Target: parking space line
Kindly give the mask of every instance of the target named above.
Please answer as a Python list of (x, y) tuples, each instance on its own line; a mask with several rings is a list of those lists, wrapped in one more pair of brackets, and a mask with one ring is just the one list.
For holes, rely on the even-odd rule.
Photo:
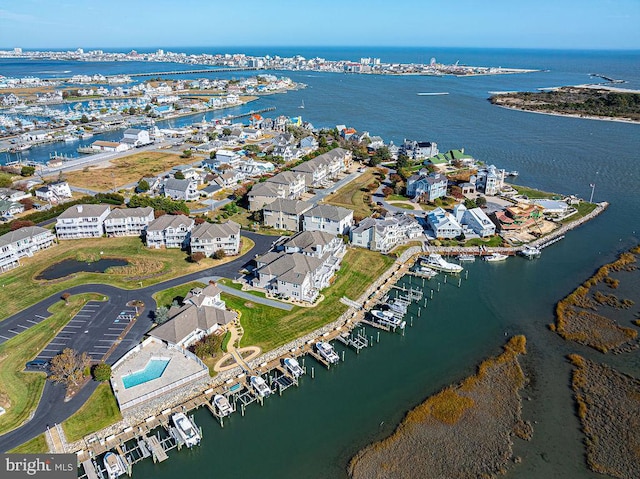
[(101, 346), (97, 345), (93, 348), (98, 349), (110, 349), (111, 347), (111, 345), (107, 346)]
[(108, 342), (113, 343), (113, 340), (109, 340), (109, 339), (107, 340), (98, 340), (98, 342)]
[(29, 329), (29, 327), (22, 325), (18, 325), (16, 326), (22, 328), (26, 330), (27, 329)]
[(81, 328), (85, 326), (79, 325), (73, 325), (69, 324), (65, 327), (70, 328)]
[(7, 340), (11, 339), (4, 336), (0, 335), (0, 338), (2, 338), (6, 340)]
[(38, 322), (28, 319), (26, 321), (31, 323), (34, 324), (38, 324)]
[(52, 342), (48, 344), (50, 345), (59, 346), (63, 346), (67, 344), (65, 342), (61, 343), (56, 343)]
[(104, 333), (106, 334), (102, 334), (105, 336), (120, 336), (120, 334)]
[(43, 320), (48, 318), (40, 315), (35, 314), (37, 315), (33, 315), (36, 317)]
[(85, 320), (82, 320), (74, 319), (70, 321), (70, 323), (74, 322), (85, 323), (89, 321)]
[(59, 349), (55, 349), (47, 348), (42, 350), (43, 351), (48, 351), (59, 352)]

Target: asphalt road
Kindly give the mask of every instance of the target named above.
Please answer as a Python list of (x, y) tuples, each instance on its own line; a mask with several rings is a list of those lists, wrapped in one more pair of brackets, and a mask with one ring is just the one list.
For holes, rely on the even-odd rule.
[[(143, 310), (126, 335), (105, 362), (112, 364), (141, 341), (152, 325), (152, 313), (156, 307), (152, 293), (210, 276), (236, 278), (240, 270), (257, 255), (264, 254), (277, 238), (245, 231), (241, 234), (253, 240), (256, 244), (252, 250), (228, 263), (137, 290), (125, 290), (111, 286), (99, 284), (86, 284), (67, 289), (72, 294), (94, 292), (108, 296), (108, 303), (91, 320), (100, 324), (95, 331), (96, 337), (89, 341), (83, 332), (72, 336), (79, 336), (68, 341), (65, 346), (80, 350), (95, 346), (95, 340), (105, 338), (113, 315), (128, 309), (126, 303), (132, 300), (141, 300), (144, 304)], [(70, 401), (64, 403), (64, 387), (47, 381), (38, 407), (32, 418), (22, 426), (0, 437), (0, 451), (5, 452), (45, 432), (47, 427), (65, 420), (79, 409), (98, 386), (97, 382), (91, 381)], [(36, 304), (0, 322), (0, 337), (12, 337), (27, 329), (48, 316), (47, 308), (60, 300), (60, 293), (56, 293)]]

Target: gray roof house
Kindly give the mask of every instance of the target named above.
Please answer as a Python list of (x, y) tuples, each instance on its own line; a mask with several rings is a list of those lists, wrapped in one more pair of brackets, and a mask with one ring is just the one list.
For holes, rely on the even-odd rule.
[(183, 180), (172, 178), (166, 179), (163, 189), (164, 195), (175, 200), (180, 200), (191, 201), (195, 200), (200, 196), (197, 187), (197, 181), (185, 179)]
[(297, 232), (301, 230), (301, 215), (312, 208), (314, 204), (304, 201), (278, 198), (263, 207), (263, 221), (264, 225), (272, 228)]
[(0, 273), (19, 266), (20, 262), (20, 258), (33, 256), (34, 253), (42, 249), (48, 248), (54, 244), (55, 237), (50, 230), (37, 226), (28, 226), (12, 231), (0, 236)]
[(353, 211), (349, 209), (332, 205), (324, 204), (320, 204), (303, 213), (303, 231), (323, 231), (335, 235), (348, 233), (354, 223), (353, 216)]
[(184, 215), (163, 215), (151, 222), (147, 227), (145, 236), (147, 247), (152, 248), (158, 248), (162, 247), (171, 248), (185, 248), (189, 243), (190, 234), (194, 224), (194, 220)]
[(203, 288), (195, 288), (190, 291), (185, 298), (182, 305), (171, 307), (169, 311), (169, 320), (161, 325), (154, 328), (149, 332), (150, 336), (160, 339), (170, 344), (186, 348), (204, 337), (211, 334), (223, 326), (237, 319), (237, 313), (226, 310), (226, 305), (220, 298), (220, 290), (213, 282)]
[(240, 225), (232, 221), (228, 221), (221, 224), (217, 224), (205, 222), (197, 226), (192, 230), (190, 238), (190, 247), (191, 253), (201, 252), (208, 256), (212, 256), (217, 250), (223, 250), (226, 255), (237, 255), (240, 250)]
[(109, 236), (140, 236), (151, 222), (154, 220), (154, 209), (150, 207), (142, 207), (140, 208), (116, 208), (109, 213), (104, 222), (105, 233)]
[(72, 206), (59, 215), (56, 222), (56, 233), (59, 239), (71, 239), (93, 237), (101, 237), (104, 233), (104, 221), (111, 211), (110, 206), (101, 204), (80, 204)]

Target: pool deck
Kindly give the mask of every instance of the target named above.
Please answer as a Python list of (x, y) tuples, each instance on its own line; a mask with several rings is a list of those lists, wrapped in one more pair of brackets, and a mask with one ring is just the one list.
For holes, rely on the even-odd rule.
[[(125, 405), (137, 399), (154, 393), (162, 394), (173, 386), (184, 382), (184, 380), (204, 371), (208, 374), (208, 369), (187, 356), (180, 349), (171, 349), (157, 341), (146, 341), (144, 343), (120, 360), (113, 369), (111, 382), (119, 404)], [(149, 360), (154, 358), (170, 359), (163, 373), (160, 377), (129, 388), (124, 387), (122, 377), (141, 370), (145, 369)]]

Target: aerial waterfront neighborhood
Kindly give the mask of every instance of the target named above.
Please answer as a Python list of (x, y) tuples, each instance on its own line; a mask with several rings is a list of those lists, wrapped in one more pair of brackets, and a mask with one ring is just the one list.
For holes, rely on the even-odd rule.
[[(407, 395), (401, 404), (417, 404), (416, 425), (431, 421), (467, 442), (465, 424), (487, 463), (475, 460), (467, 477), (489, 477), (517, 464), (512, 438), (529, 440), (533, 423), (523, 418), (522, 399), (531, 371), (517, 361), (526, 351), (521, 325), (503, 320), (503, 311), (521, 308), (494, 300), (486, 278), (498, 278), (505, 295), (520, 295), (520, 282), (534, 283), (532, 271), (554, 275), (546, 260), (571, 241), (572, 231), (611, 209), (594, 181), (581, 188), (540, 179), (555, 174), (556, 165), (540, 166), (525, 153), (513, 159), (499, 150), (510, 146), (511, 138), (502, 138), (520, 113), (492, 106), (483, 98), (482, 113), (470, 112), (476, 129), (490, 114), (500, 140), (488, 147), (483, 136), (466, 135), (442, 116), (442, 127), (418, 119), (440, 115), (441, 104), (478, 101), (490, 84), (520, 86), (512, 77), (543, 75), (544, 70), (442, 63), (429, 56), (390, 55), (391, 59), (365, 54), (349, 61), (337, 53), (328, 55), (175, 52), (162, 48), (117, 51), (94, 49), (49, 51), (2, 47), (0, 63), (20, 65), (0, 75), (0, 282), (4, 299), (0, 305), (0, 447), (9, 453), (73, 454), (80, 479), (114, 479), (140, 471), (140, 477), (163, 472), (169, 457), (188, 457), (183, 450), (222, 442), (204, 421), (214, 420), (222, 429), (245, 428), (260, 405), (304, 393), (308, 380), (333, 381), (334, 393), (345, 387), (338, 377), (356, 355), (389, 355), (388, 343), (421, 352), (416, 357), (393, 351), (408, 372), (418, 363), (466, 372), (474, 364), (452, 346), (478, 340), (472, 348), (492, 356), (501, 345), (505, 350), (456, 387), (413, 371), (406, 381), (428, 383), (418, 395)], [(370, 472), (389, 439), (365, 448), (371, 438), (395, 437), (398, 411), (389, 425), (374, 411), (381, 405), (359, 399), (366, 437), (340, 437), (351, 477), (383, 477)], [(633, 304), (598, 291), (580, 303), (594, 315), (602, 304), (625, 311)], [(362, 89), (361, 116), (332, 107)], [(534, 348), (563, 327), (560, 322), (534, 334)], [(616, 290), (623, 267), (601, 284)], [(416, 105), (408, 121), (393, 104)], [(390, 458), (389, 477), (407, 477)], [(360, 394), (372, 394), (359, 378), (351, 386)], [(332, 477), (337, 469), (314, 467), (325, 477)], [(484, 307), (491, 318), (470, 321)], [(401, 402), (380, 390), (380, 401)], [(491, 296), (487, 304), (478, 304), (475, 294)], [(541, 116), (556, 125), (567, 118)], [(331, 409), (325, 398), (311, 403)], [(449, 307), (462, 317), (449, 318)]]

